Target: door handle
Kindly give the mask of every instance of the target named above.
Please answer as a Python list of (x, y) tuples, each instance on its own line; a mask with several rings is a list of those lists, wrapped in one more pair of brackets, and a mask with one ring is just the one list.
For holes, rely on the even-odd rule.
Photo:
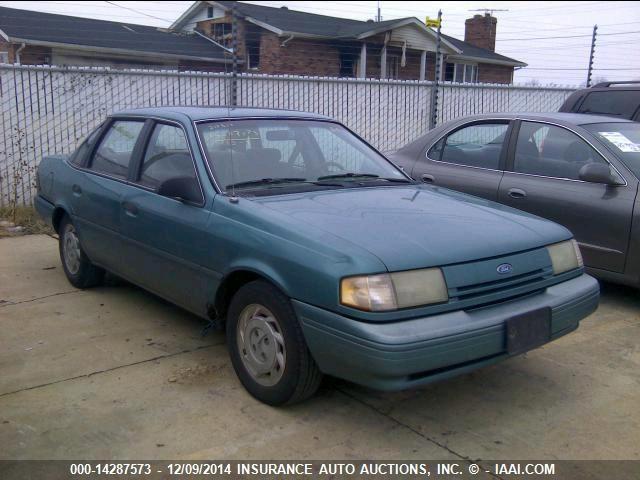
[(72, 187), (72, 192), (77, 196), (78, 196), (82, 194), (82, 189), (77, 184), (73, 184)]
[(435, 181), (435, 176), (434, 176), (430, 174), (423, 174), (421, 178), (422, 178), (422, 182), (427, 183), (434, 183)]
[(127, 214), (134, 217), (137, 216), (138, 212), (139, 212), (138, 207), (134, 204), (126, 201), (122, 203), (122, 206), (126, 213)]
[(513, 198), (519, 199), (521, 198), (525, 198), (527, 195), (525, 191), (521, 189), (516, 188), (512, 188), (508, 190), (508, 195)]

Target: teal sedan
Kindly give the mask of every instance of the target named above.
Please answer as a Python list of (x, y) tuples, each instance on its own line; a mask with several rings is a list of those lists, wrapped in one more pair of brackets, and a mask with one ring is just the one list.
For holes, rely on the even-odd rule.
[(314, 394), (324, 373), (384, 391), (410, 388), (466, 372), (530, 350), (577, 329), (580, 320), (598, 308), (599, 284), (585, 273), (579, 249), (568, 230), (552, 222), (492, 202), (436, 186), (418, 184), (345, 126), (327, 117), (291, 111), (238, 108), (161, 107), (126, 111), (110, 116), (69, 156), (46, 156), (38, 168), (36, 210), (58, 231), (61, 262), (69, 282), (80, 289), (99, 284), (107, 270), (224, 328), (234, 369), (245, 388), (256, 398), (271, 405), (293, 404)]

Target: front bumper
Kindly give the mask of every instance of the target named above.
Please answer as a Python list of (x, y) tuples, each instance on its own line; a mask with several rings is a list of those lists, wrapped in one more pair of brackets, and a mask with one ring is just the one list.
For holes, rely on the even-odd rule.
[(549, 287), (538, 293), (497, 304), (475, 309), (462, 310), (421, 318), (388, 323), (368, 323), (351, 319), (298, 301), (293, 301), (294, 308), (301, 322), (307, 345), (322, 372), (379, 390), (398, 390), (413, 387), (467, 372), (507, 358), (505, 321), (513, 316), (544, 307), (550, 307), (552, 313), (551, 328), (553, 340), (577, 328), (580, 320), (596, 310), (599, 298), (599, 286), (596, 280), (587, 274)]

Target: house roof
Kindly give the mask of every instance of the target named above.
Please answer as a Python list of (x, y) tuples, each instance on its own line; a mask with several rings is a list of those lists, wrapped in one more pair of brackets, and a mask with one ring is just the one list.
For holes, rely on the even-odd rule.
[(527, 66), (526, 63), (507, 57), (486, 49), (472, 45), (456, 38), (442, 34), (443, 37), (455, 46), (462, 52), (455, 57), (464, 58), (472, 58), (480, 60), (481, 59), (492, 63), (503, 64), (522, 67)]
[(38, 12), (34, 11), (0, 7), (0, 37), (13, 42), (23, 42), (29, 44), (89, 50), (152, 57), (192, 59), (201, 61), (224, 62), (226, 49), (197, 34), (171, 32), (156, 27)]
[[(435, 38), (435, 32), (415, 17), (407, 17), (379, 22), (354, 20), (297, 11), (286, 8), (278, 8), (233, 1), (221, 0), (213, 2), (197, 2), (182, 16), (173, 24), (171, 28), (180, 28), (197, 8), (208, 3), (214, 3), (229, 9), (235, 5), (236, 9), (240, 15), (254, 20), (266, 27), (270, 26), (280, 35), (300, 34), (322, 38), (345, 39), (361, 39), (373, 34), (389, 30), (407, 24), (414, 24), (423, 29), (428, 34)], [(526, 66), (526, 63), (504, 56), (489, 50), (474, 46), (456, 38), (442, 34), (442, 39), (450, 54), (462, 59), (515, 66)]]

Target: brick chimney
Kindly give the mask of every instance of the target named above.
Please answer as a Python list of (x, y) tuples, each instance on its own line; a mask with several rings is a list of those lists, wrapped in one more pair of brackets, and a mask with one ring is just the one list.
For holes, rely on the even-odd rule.
[(495, 51), (496, 30), (497, 26), (497, 19), (488, 13), (483, 15), (477, 14), (465, 21), (465, 36), (464, 40), (472, 45), (489, 50)]

